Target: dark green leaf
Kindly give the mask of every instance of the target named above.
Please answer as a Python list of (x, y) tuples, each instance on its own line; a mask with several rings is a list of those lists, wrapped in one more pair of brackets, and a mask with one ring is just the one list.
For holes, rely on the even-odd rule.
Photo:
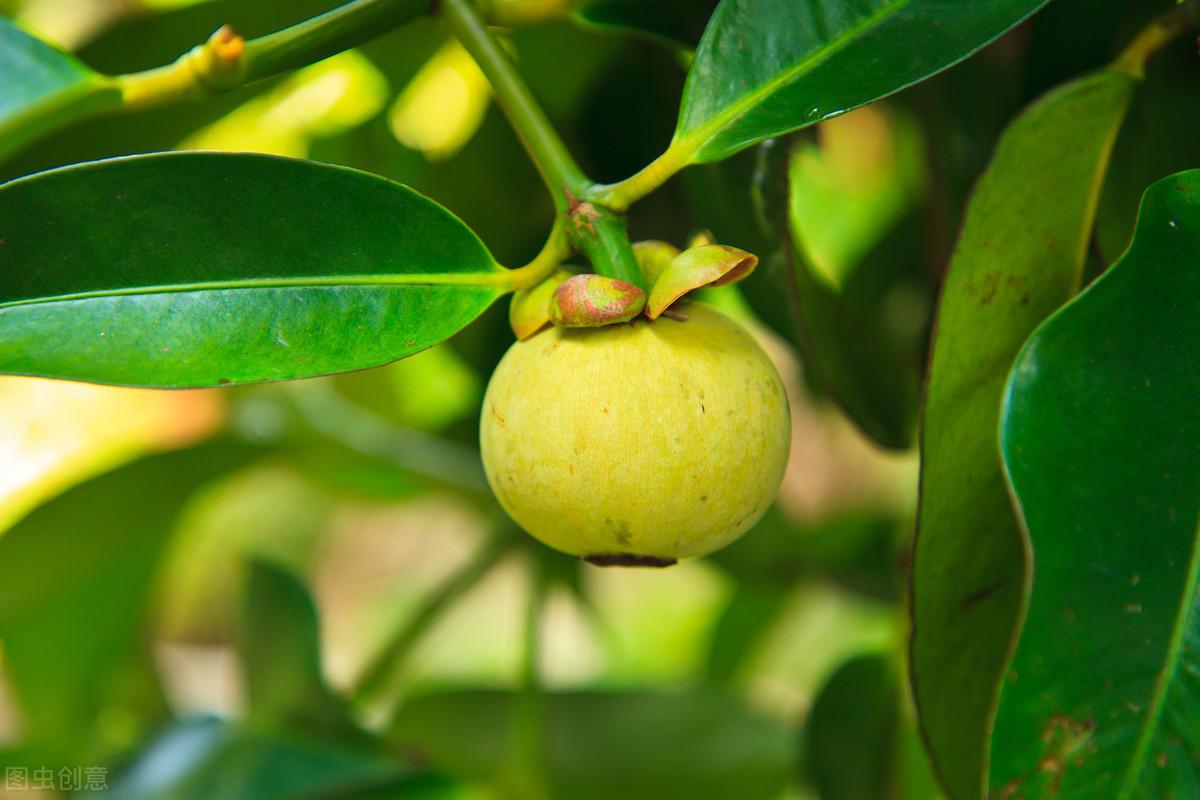
[(809, 778), (823, 800), (930, 800), (937, 795), (932, 773), (920, 750), (915, 728), (905, 710), (900, 678), (894, 665), (883, 655), (856, 657), (841, 666), (818, 694), (806, 724), (804, 762)]
[(501, 294), (508, 278), (476, 237), (452, 214), (407, 188), (373, 175), (311, 162), (247, 154), (175, 153), (124, 158), (65, 168), (9, 182), (0, 189), (0, 372), (157, 387), (210, 386), (296, 378), (384, 364), (424, 349), (465, 326)]
[(880, 98), (930, 76), (970, 55), (1044, 5), (1045, 0), (980, 0), (966, 4), (960, 0), (828, 0), (818, 3), (789, 0), (723, 0), (712, 18), (697, 51), (687, 80), (673, 146), (683, 164), (718, 161), (752, 144), (820, 121)]
[(0, 75), (4, 76), (0, 84), (0, 159), (65, 121), (99, 110), (116, 106), (120, 100), (119, 90), (106, 78), (89, 69), (73, 57), (29, 35), (4, 18), (0, 16)]
[[(264, 734), (217, 720), (204, 718), (178, 722), (154, 739), (116, 779), (110, 781), (109, 792), (86, 795), (134, 800), (345, 800), (367, 797), (442, 798), (453, 796), (447, 784), (431, 775), (416, 773), (402, 763), (378, 754), (313, 740)], [(374, 794), (390, 788), (389, 794)]]
[(711, 683), (721, 685), (732, 683), (745, 663), (755, 654), (755, 649), (778, 618), (788, 598), (788, 593), (782, 586), (769, 584), (760, 586), (748, 581), (738, 583), (732, 596), (716, 621), (709, 651), (706, 679)]
[[(582, 800), (621, 798), (628, 800), (665, 800), (702, 797), (708, 800), (776, 797), (782, 792), (793, 761), (793, 733), (781, 724), (752, 715), (735, 702), (719, 694), (662, 694), (632, 692), (551, 694), (544, 697), (545, 770), (552, 796)], [(435, 766), (478, 779), (493, 779), (512, 754), (511, 736), (515, 694), (479, 690), (433, 695), (415, 699), (399, 712), (392, 735), (399, 743), (419, 746)]]
[(141, 638), (151, 586), (176, 517), (188, 497), (201, 484), (247, 462), (256, 451), (217, 442), (184, 451), (150, 457), (83, 483), (35, 510), (0, 537), (0, 639), (4, 644), (5, 669), (23, 713), (26, 741), (71, 764), (127, 745), (102, 727), (107, 710), (152, 723), (164, 713), (157, 691), (150, 653)]
[(328, 734), (341, 730), (349, 738), (358, 733), (345, 706), (327, 685), (322, 671), (317, 613), (309, 593), (300, 580), (286, 570), (263, 561), (256, 561), (251, 566), (243, 614), (240, 651), (243, 661), (248, 697), (248, 719), (257, 728), (318, 731)]
[(1124, 257), (1080, 297), (1041, 326), (1020, 353), (1007, 389), (1001, 435), (1003, 459), (1033, 547), (1035, 576), (1020, 642), (1001, 692), (991, 753), (991, 788), (1030, 797), (1132, 799), (1200, 796), (1200, 622), (1196, 592), (1200, 582), (1200, 420), (1196, 413), (1200, 383), (1200, 170), (1164, 179), (1146, 192), (1132, 246)]
[(1135, 81), (1123, 73), (1108, 71), (1086, 77), (1053, 92), (1028, 109), (1005, 132), (990, 167), (977, 186), (943, 290), (924, 409), (921, 494), (913, 579), (913, 684), (922, 723), (936, 763), (952, 798), (977, 798), (985, 781), (984, 760), (996, 693), (1011, 646), (1026, 578), (1022, 544), (1001, 471), (996, 435), (1003, 382), (1021, 344), (1036, 325), (1077, 290), (1101, 184), (1116, 131), (1124, 115)]

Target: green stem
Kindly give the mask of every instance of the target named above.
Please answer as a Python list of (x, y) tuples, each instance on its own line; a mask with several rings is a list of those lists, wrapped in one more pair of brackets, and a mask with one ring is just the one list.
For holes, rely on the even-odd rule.
[(645, 291), (647, 287), (631, 245), (623, 215), (589, 202), (577, 202), (570, 214), (566, 230), (567, 236), (573, 246), (588, 257), (597, 273), (634, 284)]
[(246, 42), (246, 81), (255, 81), (311, 64), (358, 45), (382, 33), (429, 13), (433, 0), (355, 0), (319, 16), (277, 32)]
[(122, 93), (123, 107), (134, 108), (207, 97), (308, 65), (360, 44), (390, 29), (428, 13), (433, 0), (356, 0), (326, 13), (280, 31), (246, 42), (226, 25), (205, 42), (171, 64), (142, 72), (114, 77), (110, 80)]
[(517, 698), (514, 719), (515, 766), (517, 771), (516, 780), (520, 796), (532, 800), (542, 800), (548, 796), (545, 780), (544, 757), (545, 743), (544, 726), (545, 704), (540, 672), (541, 634), (548, 584), (545, 567), (535, 553), (530, 559), (530, 594), (526, 610), (525, 631), (520, 693)]
[(1180, 6), (1158, 17), (1139, 33), (1114, 62), (1113, 67), (1139, 80), (1144, 77), (1146, 65), (1154, 56), (1180, 35), (1195, 26), (1196, 22), (1191, 11), (1185, 6)]
[(414, 615), (402, 626), (370, 661), (356, 681), (352, 693), (354, 704), (362, 707), (386, 692), (397, 669), (418, 642), (445, 610), (477, 583), (500, 559), (513, 543), (514, 531), (510, 525), (502, 524), (477, 550), (466, 563), (428, 596)]
[(569, 196), (582, 196), (591, 184), (576, 164), (517, 71), (514, 64), (488, 30), (480, 16), (468, 0), (441, 0), (441, 12), (454, 35), (473, 58), (489, 80), (498, 102), (513, 126), (551, 193), (557, 212), (562, 215), (569, 209)]
[(692, 148), (678, 142), (674, 142), (665, 152), (647, 166), (632, 176), (617, 183), (593, 187), (587, 196), (589, 200), (618, 212), (624, 212), (636, 201), (656, 190), (680, 170), (689, 165), (693, 153)]
[(571, 247), (566, 234), (564, 217), (558, 216), (544, 246), (535, 258), (529, 264), (508, 272), (509, 284), (512, 289), (518, 291), (532, 287), (549, 277), (560, 264), (571, 255)]

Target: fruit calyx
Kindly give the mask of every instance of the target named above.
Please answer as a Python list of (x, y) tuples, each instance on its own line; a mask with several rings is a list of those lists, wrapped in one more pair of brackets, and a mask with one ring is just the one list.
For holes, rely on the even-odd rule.
[(606, 567), (614, 566), (631, 567), (663, 568), (672, 566), (677, 563), (677, 559), (626, 553), (606, 553), (583, 556), (583, 560), (595, 566)]

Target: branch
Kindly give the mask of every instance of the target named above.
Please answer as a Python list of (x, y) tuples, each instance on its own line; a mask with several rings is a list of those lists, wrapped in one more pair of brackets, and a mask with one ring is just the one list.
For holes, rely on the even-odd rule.
[(193, 49), (169, 65), (111, 79), (121, 91), (124, 108), (136, 108), (207, 97), (225, 92), (314, 63), (364, 42), (388, 30), (426, 14), (433, 0), (354, 0), (345, 5), (280, 31), (246, 42), (229, 26), (222, 27), (204, 44)]

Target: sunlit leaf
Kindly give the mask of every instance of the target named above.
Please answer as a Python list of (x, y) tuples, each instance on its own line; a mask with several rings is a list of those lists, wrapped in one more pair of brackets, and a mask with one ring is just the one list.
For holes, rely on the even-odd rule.
[(924, 412), (921, 493), (913, 581), (913, 684), (922, 722), (935, 760), (951, 798), (977, 798), (982, 791), (987, 743), (996, 693), (1010, 649), (1026, 579), (1022, 545), (1001, 472), (996, 434), (1004, 379), (1021, 344), (1036, 325), (1078, 289), (1101, 183), (1113, 142), (1135, 84), (1126, 74), (1107, 70), (1070, 83), (1037, 101), (1008, 128), (986, 173), (978, 183), (942, 293)]
[(717, 161), (759, 141), (809, 125), (877, 99), (919, 81), (965, 58), (1040, 8), (1046, 0), (828, 0), (819, 4), (792, 0), (724, 0), (715, 11), (698, 48), (688, 76), (673, 145), (684, 164)]
[(454, 216), (412, 190), (373, 175), (315, 163), (252, 155), (177, 153), (124, 158), (69, 167), (7, 183), (0, 192), (0, 372), (161, 387), (210, 386), (295, 378), (378, 365), (418, 352), (462, 328), (503, 292), (507, 278), (478, 239)]
[(923, 183), (922, 142), (912, 118), (893, 109), (873, 105), (830, 120), (817, 128), (817, 143), (800, 143), (791, 166), (792, 200), (797, 242), (816, 274), (833, 289), (840, 289), (872, 249), (896, 226), (919, 198)]
[(491, 95), (489, 83), (471, 57), (457, 41), (452, 40), (445, 43), (420, 69), (389, 110), (389, 125), (396, 139), (407, 147), (419, 151), (432, 161), (447, 158), (457, 153), (476, 132), (488, 107)]
[(338, 135), (370, 119), (382, 108), (388, 92), (387, 81), (366, 58), (356, 51), (346, 51), (297, 72), (267, 94), (248, 101), (219, 120), (189, 136), (180, 143), (179, 149), (245, 151), (296, 157), (307, 157), (312, 140)]
[(30, 508), (77, 482), (151, 450), (183, 446), (212, 432), (222, 419), (223, 405), (219, 394), (192, 392), (156, 392), (24, 378), (7, 377), (0, 380), (0, 532)]
[(1034, 557), (1034, 579), (1018, 648), (1002, 687), (991, 749), (990, 789), (997, 794), (1113, 799), (1188, 797), (1200, 795), (1200, 671), (1200, 619), (1197, 602), (1200, 574), (1200, 423), (1196, 411), (1200, 380), (1200, 170), (1164, 179), (1146, 192), (1132, 246), (1125, 256), (1080, 297), (1039, 327), (1020, 354), (1007, 387), (1001, 436), (1005, 466), (1022, 513)]

